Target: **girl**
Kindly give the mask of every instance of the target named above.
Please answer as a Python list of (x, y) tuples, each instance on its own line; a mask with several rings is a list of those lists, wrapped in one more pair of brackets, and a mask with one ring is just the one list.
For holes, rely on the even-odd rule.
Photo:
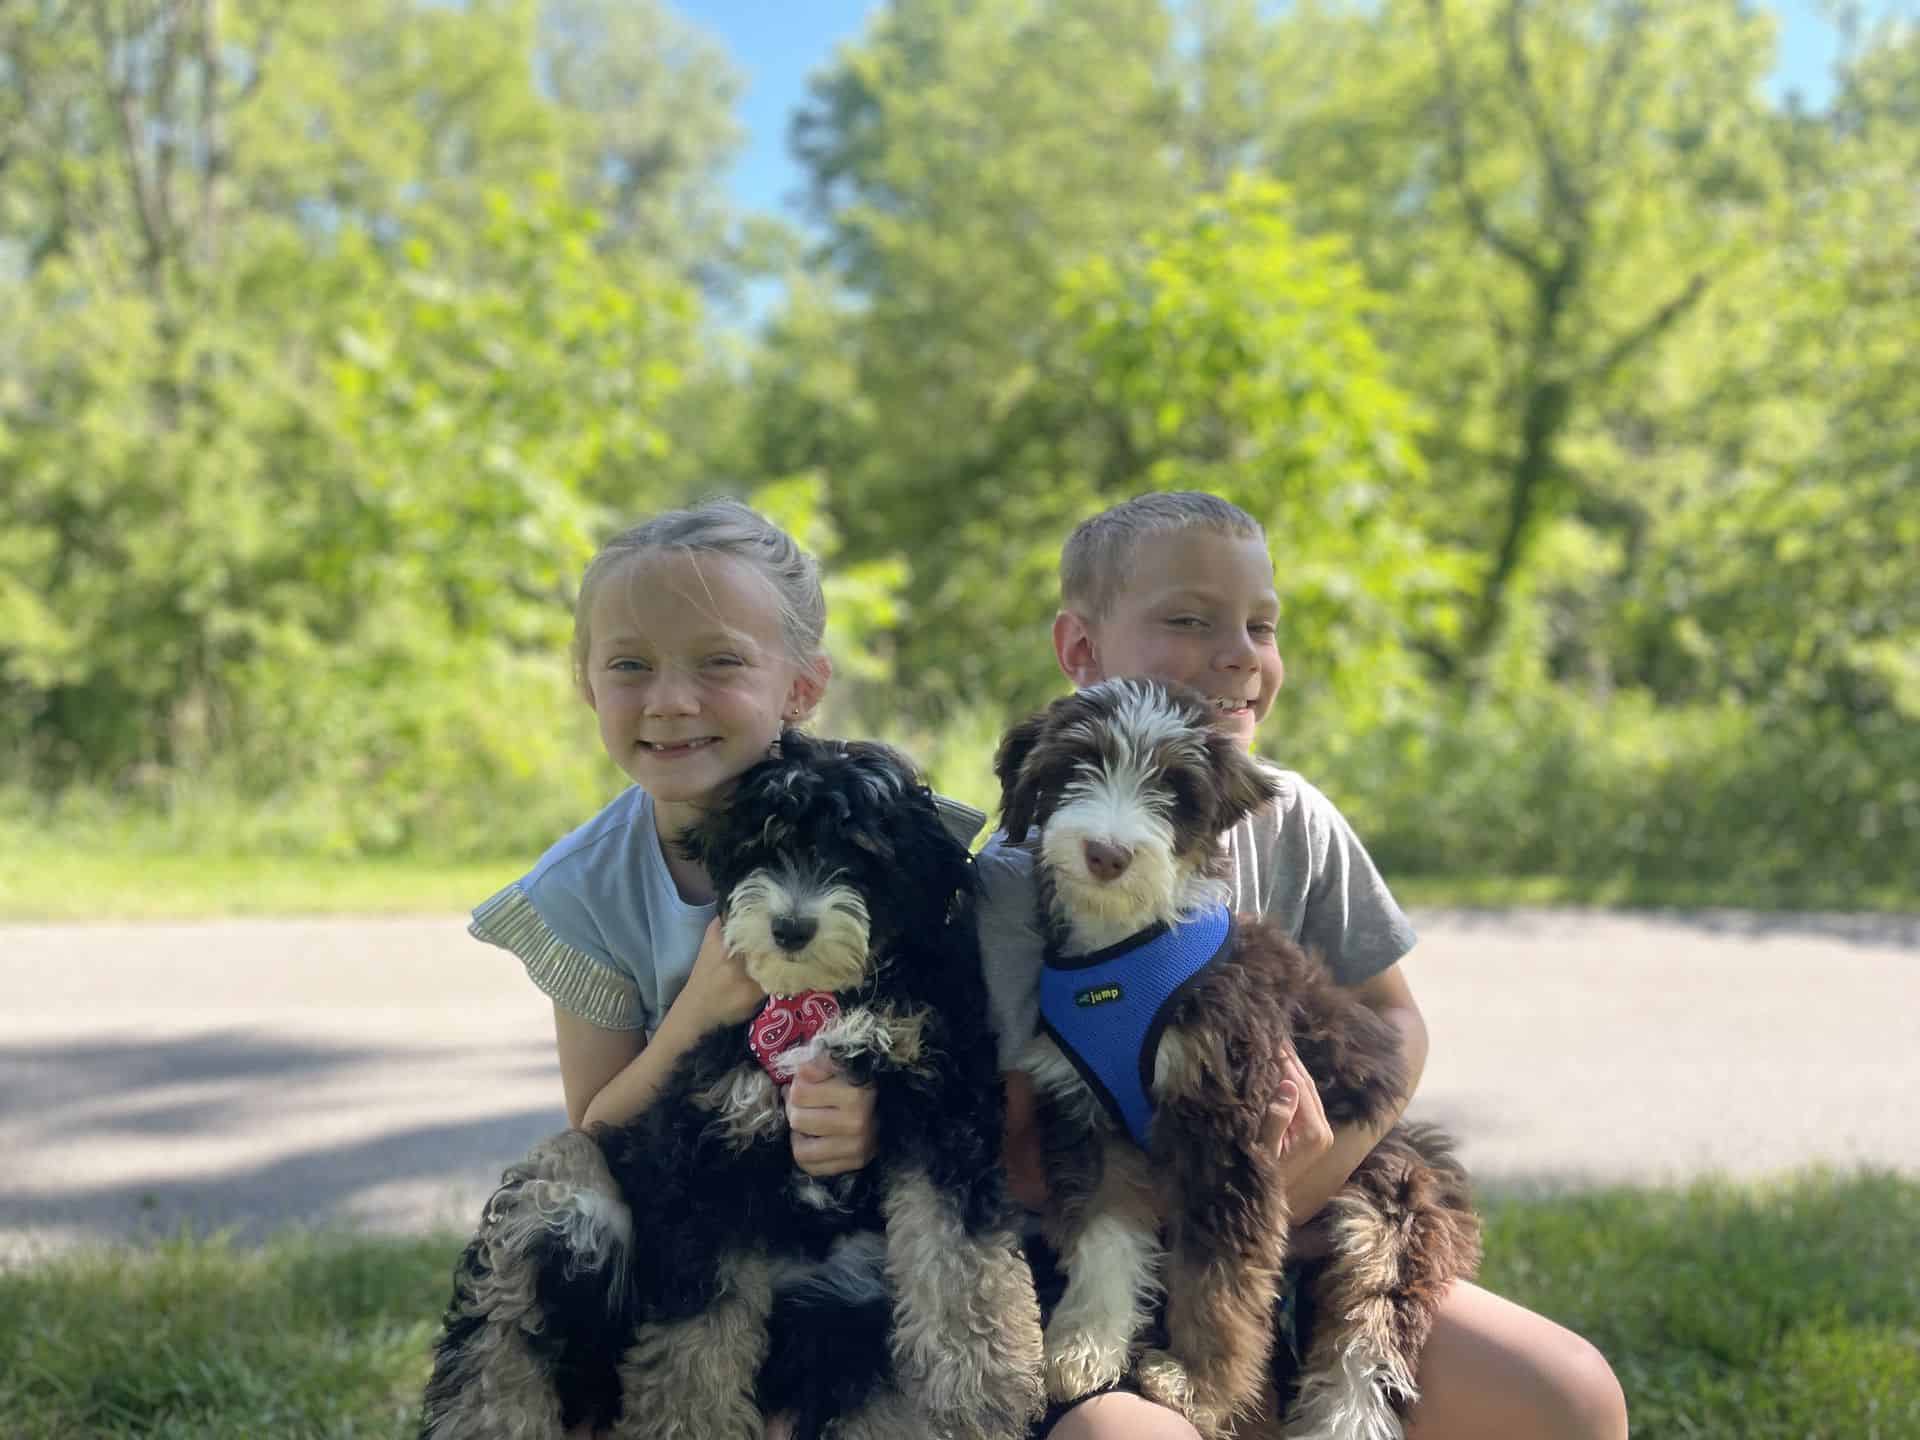
[[(576, 604), (572, 659), (577, 690), (596, 715), (606, 753), (635, 783), (592, 819), (551, 847), (529, 873), (475, 909), (469, 932), (520, 957), (534, 983), (552, 998), (567, 1117), (572, 1126), (626, 1121), (643, 1111), (681, 1054), (707, 1030), (746, 1020), (766, 999), (721, 940), (711, 882), (703, 868), (679, 855), (672, 840), (772, 746), (783, 728), (809, 717), (823, 696), (832, 668), (821, 647), (826, 612), (816, 566), (790, 537), (743, 504), (721, 499), (659, 516), (609, 540), (587, 566)], [(801, 1070), (788, 1099), (795, 1163), (812, 1175), (827, 1176), (862, 1168), (873, 1155), (872, 1097), (820, 1065)]]
[[(475, 910), (470, 933), (519, 956), (535, 984), (552, 998), (567, 1117), (573, 1126), (627, 1121), (645, 1110), (682, 1054), (714, 1027), (746, 1021), (767, 997), (723, 943), (710, 875), (678, 852), (673, 840), (703, 810), (723, 800), (734, 780), (819, 705), (832, 671), (821, 644), (826, 611), (816, 566), (788, 535), (742, 504), (721, 500), (659, 516), (608, 541), (586, 569), (576, 607), (572, 657), (578, 693), (595, 712), (606, 753), (635, 783), (598, 815), (550, 848), (531, 871)], [(794, 1162), (810, 1175), (825, 1177), (863, 1168), (875, 1152), (874, 1097), (818, 1060), (800, 1069), (786, 1099)], [(985, 816), (943, 799), (942, 811), (964, 840), (978, 831)], [(769, 1422), (769, 1440), (787, 1433), (784, 1420)]]

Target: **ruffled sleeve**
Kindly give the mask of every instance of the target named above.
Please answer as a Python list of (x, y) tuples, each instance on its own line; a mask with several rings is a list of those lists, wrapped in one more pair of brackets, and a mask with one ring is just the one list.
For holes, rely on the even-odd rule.
[(933, 796), (934, 803), (943, 824), (950, 834), (964, 845), (969, 845), (984, 827), (987, 817), (985, 813), (962, 802), (947, 797), (936, 792)]
[(647, 1014), (636, 982), (613, 965), (559, 935), (529, 897), (519, 880), (475, 908), (468, 929), (475, 938), (509, 951), (522, 961), (532, 982), (563, 1009), (603, 1028), (626, 1030), (645, 1028)]

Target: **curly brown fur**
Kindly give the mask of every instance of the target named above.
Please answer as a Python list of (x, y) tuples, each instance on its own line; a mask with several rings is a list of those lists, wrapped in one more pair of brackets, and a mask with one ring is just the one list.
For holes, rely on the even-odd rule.
[[(1034, 1078), (1048, 1132), (1049, 1222), (1069, 1283), (1045, 1334), (1051, 1393), (1109, 1383), (1121, 1337), (1137, 1346), (1146, 1299), (1164, 1285), (1166, 1347), (1137, 1358), (1141, 1389), (1186, 1414), (1206, 1436), (1222, 1436), (1257, 1409), (1270, 1387), (1273, 1322), (1289, 1228), (1275, 1156), (1259, 1135), (1269, 1106), (1279, 1102), (1283, 1055), (1296, 1051), (1334, 1125), (1376, 1128), (1398, 1113), (1407, 1084), (1396, 1033), (1268, 920), (1238, 916), (1222, 953), (1167, 1001), (1152, 1058), (1146, 1157), (1165, 1245), (1129, 1188), (1111, 1179), (1142, 1168), (1116, 1158), (1130, 1143), (1120, 1122), (1061, 1052), (1059, 1035), (1038, 1037), (1021, 1062)], [(996, 760), (1009, 834), (1037, 827), (1037, 886), (1051, 945), (1061, 957), (1089, 956), (1158, 924), (1175, 924), (1221, 903), (1219, 833), (1274, 796), (1271, 780), (1212, 720), (1210, 703), (1185, 687), (1123, 680), (1076, 693), (1008, 732)], [(1334, 1249), (1315, 1279), (1319, 1318), (1288, 1433), (1343, 1440), (1383, 1440), (1400, 1435), (1420, 1354), (1446, 1286), (1476, 1269), (1479, 1236), (1463, 1175), (1437, 1131), (1394, 1125), (1332, 1202)]]

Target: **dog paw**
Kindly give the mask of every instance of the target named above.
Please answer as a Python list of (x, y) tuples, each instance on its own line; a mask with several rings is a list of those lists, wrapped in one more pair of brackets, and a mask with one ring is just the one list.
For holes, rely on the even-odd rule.
[(1057, 1327), (1048, 1329), (1045, 1338), (1045, 1370), (1047, 1394), (1051, 1401), (1064, 1403), (1112, 1386), (1124, 1376), (1129, 1358), (1128, 1347), (1104, 1342), (1085, 1331), (1058, 1333)]
[(1170, 1352), (1156, 1349), (1143, 1354), (1136, 1373), (1137, 1382), (1144, 1397), (1185, 1416), (1205, 1438), (1228, 1434), (1230, 1417), (1225, 1411), (1206, 1403), (1186, 1366)]

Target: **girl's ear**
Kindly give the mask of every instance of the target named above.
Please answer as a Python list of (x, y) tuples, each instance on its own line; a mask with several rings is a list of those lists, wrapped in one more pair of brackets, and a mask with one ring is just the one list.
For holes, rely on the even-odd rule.
[(1002, 827), (1010, 840), (1016, 844), (1022, 841), (1032, 827), (1035, 816), (1035, 799), (1032, 783), (1022, 783), (1027, 761), (1045, 728), (1047, 713), (1043, 711), (1017, 723), (1006, 732), (997, 750), (994, 765), (1001, 788)]
[(788, 692), (782, 718), (785, 723), (792, 724), (810, 717), (822, 699), (832, 675), (832, 666), (828, 656), (821, 654), (798, 666)]

